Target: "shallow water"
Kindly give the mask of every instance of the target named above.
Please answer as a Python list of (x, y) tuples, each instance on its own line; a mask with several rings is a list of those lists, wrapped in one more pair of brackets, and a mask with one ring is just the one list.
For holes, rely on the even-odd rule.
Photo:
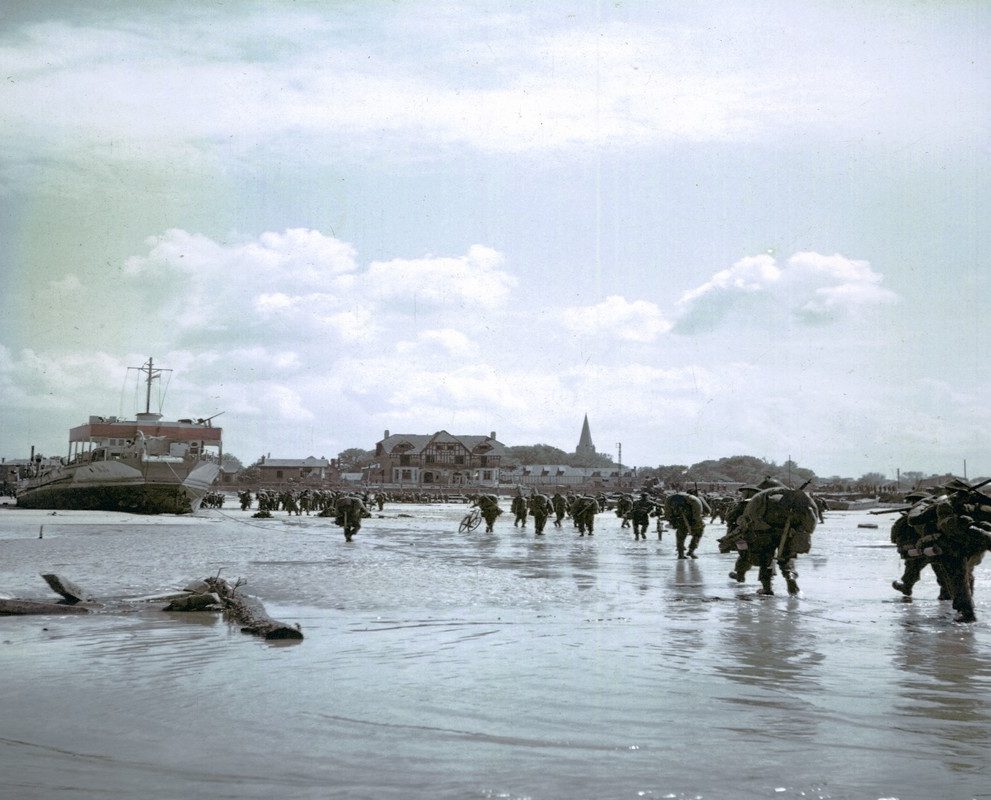
[(274, 617), (301, 625), (307, 639), (297, 644), (270, 644), (243, 634), (213, 614), (168, 614), (155, 610), (74, 617), (0, 617), (0, 798), (535, 798), (991, 798), (988, 750), (991, 733), (991, 610), (982, 567), (978, 569), (978, 624), (956, 625), (928, 570), (909, 604), (889, 588), (901, 565), (886, 536), (892, 518), (831, 511), (799, 565), (801, 598), (754, 596), (756, 570), (742, 587), (726, 577), (734, 558), (715, 552), (722, 525), (708, 526), (698, 561), (676, 561), (671, 534), (637, 543), (612, 514), (599, 515), (595, 537), (579, 538), (569, 523), (539, 539), (501, 518), (493, 535), (456, 533), (464, 507), (391, 504), (367, 521), (351, 545), (330, 520), (307, 516), (258, 521), (231, 507), (190, 517), (145, 517), (87, 512), (0, 511), (0, 591), (9, 596), (54, 598), (38, 574), (57, 571), (101, 597), (133, 596), (167, 590), (211, 574), (244, 579)]

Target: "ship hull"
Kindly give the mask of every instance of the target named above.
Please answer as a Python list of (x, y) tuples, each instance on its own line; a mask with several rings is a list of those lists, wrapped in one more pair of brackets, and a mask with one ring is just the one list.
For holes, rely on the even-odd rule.
[(94, 510), (146, 514), (183, 514), (197, 511), (219, 472), (217, 465), (211, 462), (200, 462), (189, 469), (177, 464), (146, 464), (138, 469), (119, 462), (104, 462), (74, 468), (64, 467), (49, 476), (31, 481), (17, 492), (17, 506), (23, 508), (71, 510)]

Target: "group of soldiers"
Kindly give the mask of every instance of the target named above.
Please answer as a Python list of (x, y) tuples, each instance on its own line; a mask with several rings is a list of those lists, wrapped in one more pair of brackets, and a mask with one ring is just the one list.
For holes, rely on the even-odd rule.
[(289, 515), (315, 514), (325, 517), (333, 517), (336, 524), (343, 529), (345, 541), (350, 542), (361, 526), (362, 519), (372, 516), (369, 507), (374, 502), (381, 511), (387, 498), (380, 492), (373, 497), (369, 494), (341, 491), (318, 490), (306, 488), (301, 490), (285, 490), (279, 491), (257, 490), (254, 494), (248, 490), (238, 491), (238, 497), (242, 511), (251, 510), (253, 499), (257, 501), (258, 511), (254, 516), (260, 518), (271, 517), (273, 512), (284, 511)]
[(982, 560), (985, 552), (991, 549), (991, 498), (978, 490), (988, 482), (973, 486), (958, 480), (953, 480), (943, 486), (927, 491), (912, 491), (905, 498), (911, 505), (898, 509), (900, 516), (892, 526), (890, 537), (903, 560), (903, 575), (891, 585), (907, 599), (911, 598), (913, 589), (925, 567), (931, 566), (940, 588), (939, 600), (951, 600), (958, 622), (976, 622), (973, 597), (974, 585), (974, 569)]
[[(797, 558), (811, 550), (812, 535), (824, 516), (825, 503), (802, 486), (795, 490), (768, 476), (756, 486), (742, 486), (732, 501), (715, 503), (692, 490), (661, 494), (641, 491), (636, 498), (622, 494), (613, 505), (623, 527), (632, 527), (635, 539), (646, 539), (651, 518), (656, 518), (659, 539), (665, 522), (673, 528), (678, 559), (697, 558), (696, 552), (704, 532), (706, 517), (724, 519), (727, 531), (717, 542), (720, 553), (735, 553), (737, 559), (728, 577), (742, 584), (750, 568), (758, 568), (759, 594), (774, 595), (773, 577), (780, 571), (790, 595), (799, 595)], [(912, 504), (896, 510), (902, 514), (892, 527), (891, 538), (904, 562), (903, 574), (892, 586), (908, 600), (925, 566), (931, 566), (939, 583), (941, 600), (950, 600), (958, 622), (974, 622), (974, 570), (991, 546), (991, 498), (963, 481), (955, 480), (929, 491), (912, 492), (905, 498)], [(528, 514), (534, 517), (535, 533), (542, 536), (547, 519), (553, 512), (559, 528), (565, 515), (570, 515), (581, 536), (594, 534), (594, 514), (605, 509), (604, 497), (555, 493), (551, 498), (533, 491), (529, 498), (518, 491), (511, 504), (515, 527), (526, 527)], [(480, 509), (490, 533), (501, 511), (497, 495), (482, 495), (472, 500)]]
[[(673, 531), (678, 559), (695, 559), (707, 519), (725, 521), (727, 531), (717, 542), (720, 553), (737, 555), (729, 578), (743, 584), (750, 569), (757, 567), (760, 595), (774, 595), (773, 577), (780, 571), (790, 595), (799, 595), (797, 558), (810, 551), (813, 532), (824, 517), (825, 503), (802, 486), (795, 490), (770, 477), (753, 486), (741, 486), (736, 498), (707, 497), (694, 490), (669, 492), (647, 491), (615, 497), (559, 491), (550, 496), (533, 489), (528, 497), (519, 488), (509, 504), (516, 528), (525, 528), (532, 516), (535, 535), (543, 537), (548, 520), (561, 529), (567, 516), (581, 537), (594, 535), (596, 514), (613, 507), (624, 528), (632, 528), (635, 540), (645, 539), (653, 518), (659, 540), (668, 524)], [(991, 498), (963, 481), (955, 480), (945, 485), (905, 495), (910, 505), (891, 510), (901, 513), (891, 528), (891, 539), (904, 562), (903, 575), (892, 584), (908, 600), (925, 566), (931, 566), (940, 587), (940, 600), (950, 600), (958, 622), (974, 622), (974, 570), (991, 546)], [(255, 493), (260, 513), (283, 510), (290, 514), (316, 512), (333, 518), (344, 530), (346, 541), (351, 541), (373, 502), (382, 510), (387, 495), (309, 490)], [(497, 494), (470, 495), (468, 503), (478, 509), (490, 534), (503, 511)], [(252, 494), (246, 491), (238, 492), (243, 510), (251, 507)]]

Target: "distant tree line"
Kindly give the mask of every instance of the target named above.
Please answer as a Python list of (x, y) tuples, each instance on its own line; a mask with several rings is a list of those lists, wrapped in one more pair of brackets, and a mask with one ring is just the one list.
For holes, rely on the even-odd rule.
[[(668, 485), (721, 482), (755, 484), (770, 476), (792, 486), (798, 486), (813, 478), (817, 489), (882, 491), (894, 488), (895, 481), (878, 472), (869, 472), (857, 478), (835, 476), (818, 477), (813, 470), (801, 467), (791, 459), (781, 464), (752, 456), (737, 455), (701, 461), (691, 465), (676, 464), (637, 468), (636, 474), (641, 481), (652, 477)], [(579, 455), (542, 443), (530, 445), (507, 446), (503, 465), (509, 468), (538, 464), (606, 468), (618, 466), (610, 454)], [(375, 451), (349, 447), (338, 454), (338, 467), (345, 472), (359, 471), (375, 461)], [(955, 476), (904, 470), (900, 475), (899, 489), (904, 490), (920, 485), (945, 482)], [(242, 465), (235, 455), (224, 453), (223, 462), (228, 468), (239, 469)], [(260, 459), (242, 470), (242, 475), (256, 473)]]

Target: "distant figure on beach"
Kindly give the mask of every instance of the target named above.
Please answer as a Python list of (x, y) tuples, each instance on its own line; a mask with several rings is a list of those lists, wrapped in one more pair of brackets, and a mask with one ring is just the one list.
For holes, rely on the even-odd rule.
[(568, 505), (566, 498), (561, 493), (558, 489), (551, 498), (551, 501), (555, 515), (554, 526), (561, 529), (563, 519), (567, 513)]
[(514, 527), (521, 526), (525, 528), (526, 524), (528, 511), (526, 499), (523, 496), (521, 488), (517, 488), (516, 494), (511, 501), (511, 511), (514, 515)]
[(361, 527), (361, 519), (368, 514), (367, 508), (359, 494), (348, 494), (338, 499), (336, 506), (335, 524), (343, 528), (346, 543), (351, 542), (353, 537)]
[(579, 531), (579, 536), (594, 535), (594, 529), (595, 515), (600, 510), (596, 500), (592, 495), (583, 495), (576, 496), (572, 508), (572, 516)]
[(482, 494), (475, 498), (473, 505), (478, 507), (486, 524), (486, 532), (490, 533), (494, 532), (494, 523), (498, 517), (503, 511), (498, 504), (498, 496), (494, 494)]
[[(667, 520), (675, 529), (677, 555), (678, 559), (697, 558), (696, 551), (704, 532), (705, 525), (704, 516), (706, 507), (700, 498), (687, 492), (676, 492), (665, 498), (665, 516)], [(686, 554), (686, 540), (689, 544)]]
[(623, 492), (617, 500), (615, 512), (617, 517), (621, 519), (621, 528), (626, 528), (630, 527), (631, 523), (630, 515), (634, 504), (634, 501), (631, 495)]
[(529, 512), (534, 518), (535, 535), (542, 535), (548, 518), (553, 511), (553, 507), (550, 500), (546, 495), (537, 493), (535, 488), (527, 502)]
[(650, 497), (647, 491), (643, 490), (639, 494), (638, 498), (632, 502), (629, 514), (631, 518), (635, 541), (642, 537), (646, 541), (646, 531), (649, 525), (650, 516), (656, 513), (657, 509), (657, 505)]

